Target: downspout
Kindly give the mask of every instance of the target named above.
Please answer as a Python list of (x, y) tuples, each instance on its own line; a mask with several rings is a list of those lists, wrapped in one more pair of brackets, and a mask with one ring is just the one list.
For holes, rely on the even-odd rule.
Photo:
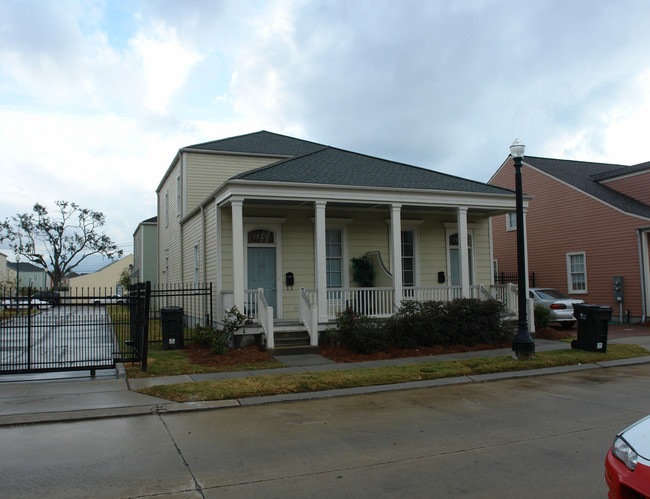
[(201, 208), (201, 212), (202, 234), (202, 252), (204, 257), (202, 261), (203, 279), (203, 284), (207, 283), (207, 267), (206, 256), (207, 252), (206, 245), (207, 238), (206, 234), (205, 219), (204, 207), (202, 203)]
[(646, 305), (645, 288), (646, 290), (646, 280), (645, 261), (643, 251), (643, 240), (642, 240), (644, 232), (640, 229), (637, 229), (637, 234), (639, 257), (640, 268), (641, 288), (642, 312), (641, 322), (645, 323), (647, 314)]

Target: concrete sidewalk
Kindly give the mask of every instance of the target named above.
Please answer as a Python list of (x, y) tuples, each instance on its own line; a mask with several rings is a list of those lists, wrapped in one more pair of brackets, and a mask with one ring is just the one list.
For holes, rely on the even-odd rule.
[[(204, 402), (178, 403), (138, 393), (134, 390), (155, 385), (261, 376), (284, 373), (295, 373), (367, 368), (511, 355), (511, 349), (494, 350), (343, 364), (338, 364), (319, 355), (306, 355), (278, 357), (287, 367), (267, 370), (201, 374), (132, 379), (121, 378), (116, 370), (104, 371), (93, 379), (81, 373), (55, 373), (44, 375), (0, 376), (0, 426), (80, 420), (87, 419), (199, 410), (253, 405), (292, 400), (310, 399), (456, 384), (472, 383), (519, 377), (526, 377), (635, 364), (650, 363), (650, 356), (639, 358), (582, 365), (475, 376), (470, 376), (357, 388), (250, 398), (235, 400)], [(619, 327), (610, 328), (609, 344), (623, 343), (640, 345), (650, 350), (650, 327)], [(571, 348), (568, 343), (536, 339), (536, 352)]]

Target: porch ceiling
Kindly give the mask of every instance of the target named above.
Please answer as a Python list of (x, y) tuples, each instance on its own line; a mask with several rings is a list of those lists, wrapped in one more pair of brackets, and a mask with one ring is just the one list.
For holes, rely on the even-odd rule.
[[(327, 204), (327, 209), (341, 209), (379, 211), (390, 211), (390, 203), (376, 203), (344, 202), (329, 201)], [(244, 206), (273, 206), (300, 207), (313, 208), (314, 201), (290, 200), (274, 200), (264, 199), (244, 198)], [(455, 213), (456, 207), (437, 207), (403, 204), (402, 209), (403, 212), (419, 212), (431, 214), (442, 213)], [(470, 207), (469, 212), (477, 214), (482, 214), (488, 216), (493, 216), (505, 213), (511, 210), (497, 210), (493, 208), (482, 208)]]

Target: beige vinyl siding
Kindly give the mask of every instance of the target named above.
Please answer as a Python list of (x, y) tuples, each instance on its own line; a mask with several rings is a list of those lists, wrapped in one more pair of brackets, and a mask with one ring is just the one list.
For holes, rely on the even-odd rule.
[[(363, 210), (349, 212), (340, 212), (328, 213), (328, 218), (332, 217), (341, 218), (351, 218), (352, 220), (348, 226), (348, 262), (343, 262), (348, 268), (349, 281), (346, 286), (355, 287), (360, 287), (359, 283), (353, 280), (353, 271), (351, 262), (352, 258), (361, 257), (372, 251), (379, 251), (387, 268), (392, 272), (390, 268), (390, 253), (389, 249), (390, 243), (390, 225), (386, 222), (390, 216), (390, 212)], [(343, 283), (345, 287), (347, 283)]]
[[(176, 212), (177, 178), (181, 171), (181, 162), (177, 161), (168, 177), (158, 192), (158, 230), (159, 272), (159, 283), (181, 283), (181, 263), (180, 259), (181, 251), (180, 239), (181, 229), (179, 222), (179, 217)], [(168, 267), (168, 275), (165, 275), (165, 260), (168, 256)], [(168, 213), (166, 213), (166, 198), (168, 205)]]
[[(120, 280), (121, 274), (125, 269), (129, 270), (129, 265), (133, 265), (133, 255), (130, 254), (115, 262), (114, 262), (95, 272), (70, 279), (70, 291), (72, 295), (88, 294), (97, 296), (115, 293), (115, 289)], [(129, 293), (125, 289), (124, 294)]]
[(204, 262), (202, 234), (202, 219), (201, 212), (197, 211), (192, 217), (183, 223), (183, 243), (184, 247), (183, 256), (183, 277), (182, 282), (186, 283), (190, 283), (194, 281), (194, 247), (198, 245), (199, 265), (199, 270), (198, 281), (203, 282), (203, 266)]
[[(288, 318), (299, 317), (299, 291), (301, 287), (308, 288), (315, 288), (314, 253), (314, 223), (310, 217), (314, 213), (304, 210), (296, 210), (294, 211), (285, 211), (284, 216), (288, 218), (282, 226), (282, 258), (283, 274), (281, 278), (283, 290), (283, 316)], [(296, 281), (292, 291), (286, 288), (284, 275), (288, 272), (292, 272)]]
[[(238, 174), (278, 161), (279, 158), (241, 156), (233, 155), (198, 153), (184, 152), (186, 171), (184, 179), (186, 184), (184, 188), (186, 195), (185, 204), (185, 213), (189, 213), (202, 202), (216, 189), (227, 180)], [(176, 175), (171, 174), (173, 178), (175, 183)]]

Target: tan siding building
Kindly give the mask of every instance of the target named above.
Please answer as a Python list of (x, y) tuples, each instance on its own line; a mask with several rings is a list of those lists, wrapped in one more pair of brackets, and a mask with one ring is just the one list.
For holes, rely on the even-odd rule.
[[(309, 331), (312, 342), (343, 307), (357, 302), (361, 293), (374, 303), (371, 315), (386, 316), (394, 312), (405, 296), (425, 299), (477, 296), (478, 285), (488, 289), (492, 286), (489, 216), (514, 210), (515, 200), (511, 191), (442, 174), (426, 169), (392, 162), (268, 132), (256, 133), (180, 148), (157, 189), (158, 201), (159, 284), (212, 282), (218, 321), (231, 305), (256, 316), (263, 331), (269, 331), (262, 313), (271, 313), (274, 320), (313, 322), (305, 316), (317, 318)], [(363, 291), (354, 280), (351, 259), (371, 254), (378, 276), (373, 288)], [(273, 335), (266, 334), (268, 343), (273, 344)]]

